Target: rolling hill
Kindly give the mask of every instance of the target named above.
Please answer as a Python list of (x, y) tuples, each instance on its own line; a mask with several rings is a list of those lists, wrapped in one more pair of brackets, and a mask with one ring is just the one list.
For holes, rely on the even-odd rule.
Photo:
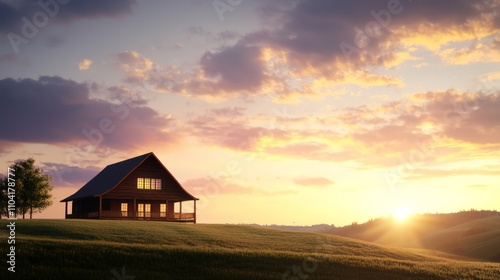
[[(137, 279), (367, 279), (497, 279), (500, 274), (500, 264), (474, 261), (458, 256), (430, 250), (397, 248), (326, 234), (286, 231), (253, 226), (192, 224), (177, 224), (160, 222), (83, 220), (21, 220), (17, 222), (16, 273), (7, 272), (6, 263), (2, 261), (1, 279), (130, 279), (122, 275), (133, 276)], [(0, 239), (6, 240), (7, 232), (1, 230)], [(2, 220), (0, 226), (5, 227), (6, 222)]]
[(355, 224), (341, 228), (328, 229), (325, 232), (366, 241), (375, 242), (381, 244), (406, 247), (432, 249), (482, 260), (500, 262), (500, 213), (493, 211), (466, 211), (458, 213), (442, 214), (429, 214), (413, 216), (402, 222), (398, 222), (390, 218), (373, 220), (364, 224)]

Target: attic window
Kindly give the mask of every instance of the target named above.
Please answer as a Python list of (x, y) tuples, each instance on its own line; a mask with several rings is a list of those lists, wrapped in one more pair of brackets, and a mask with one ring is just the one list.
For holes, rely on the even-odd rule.
[(137, 189), (144, 189), (161, 190), (161, 179), (149, 178), (137, 178)]

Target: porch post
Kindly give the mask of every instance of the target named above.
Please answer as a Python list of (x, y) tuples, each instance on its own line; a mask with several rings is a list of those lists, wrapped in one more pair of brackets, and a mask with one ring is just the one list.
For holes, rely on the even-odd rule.
[(168, 205), (168, 198), (166, 201), (166, 214), (165, 212), (166, 217), (166, 221), (168, 221), (169, 216)]
[(194, 200), (194, 224), (196, 224), (196, 200)]
[(180, 201), (180, 208), (179, 219), (182, 220), (182, 201)]
[(67, 209), (68, 205), (68, 203), (69, 202), (65, 201), (65, 219), (69, 218), (68, 217), (68, 207)]
[(136, 206), (136, 198), (134, 195), (133, 200), (133, 219), (136, 219), (136, 211), (137, 213)]
[(101, 219), (102, 203), (102, 196), (99, 196), (99, 205), (98, 218)]

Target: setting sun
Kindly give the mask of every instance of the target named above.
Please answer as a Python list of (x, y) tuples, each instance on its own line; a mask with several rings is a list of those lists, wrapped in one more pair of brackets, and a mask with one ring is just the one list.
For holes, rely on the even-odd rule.
[(402, 221), (406, 220), (406, 219), (409, 215), (410, 214), (408, 210), (406, 209), (397, 209), (393, 216), (398, 222), (402, 222)]

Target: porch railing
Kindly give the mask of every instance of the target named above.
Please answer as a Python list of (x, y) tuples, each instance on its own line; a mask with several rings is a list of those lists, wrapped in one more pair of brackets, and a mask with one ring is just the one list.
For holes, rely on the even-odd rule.
[[(166, 220), (172, 220), (187, 221), (195, 219), (195, 213), (174, 213), (172, 212), (168, 213), (168, 218), (166, 212), (136, 212), (135, 219), (143, 219)], [(131, 219), (134, 219), (133, 211), (113, 211), (101, 210), (101, 218)], [(83, 213), (78, 213), (68, 214), (67, 218), (99, 218), (99, 212), (95, 212)]]

